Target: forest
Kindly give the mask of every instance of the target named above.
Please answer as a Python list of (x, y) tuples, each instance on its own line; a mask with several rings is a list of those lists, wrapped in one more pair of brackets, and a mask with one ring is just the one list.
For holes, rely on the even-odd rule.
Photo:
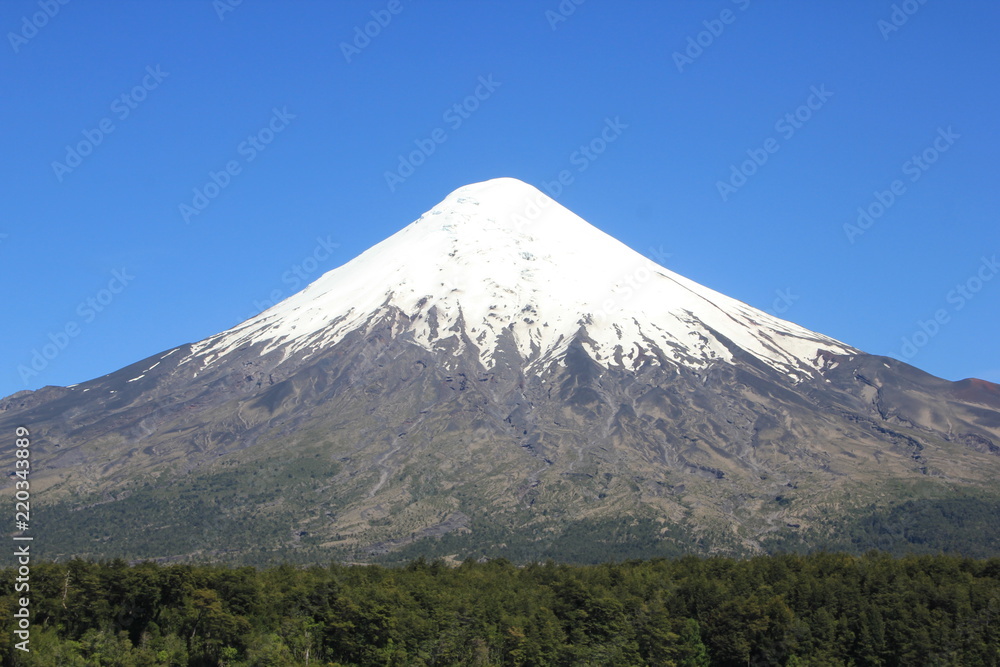
[[(419, 559), (401, 567), (355, 565), (250, 567), (85, 560), (32, 563), (28, 592), (15, 592), (17, 569), (0, 569), (0, 661), (4, 665), (59, 667), (259, 666), (546, 665), (670, 666), (1000, 665), (1000, 558), (976, 559), (939, 555), (892, 556), (872, 551), (860, 556), (836, 553), (765, 556), (747, 559), (687, 557), (589, 565), (538, 563), (519, 566), (505, 560), (449, 562)], [(17, 649), (15, 614), (24, 596), (30, 598), (30, 652)]]

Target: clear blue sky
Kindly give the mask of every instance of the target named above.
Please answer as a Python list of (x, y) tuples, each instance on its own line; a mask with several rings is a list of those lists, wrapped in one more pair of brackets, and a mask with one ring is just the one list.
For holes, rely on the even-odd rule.
[[(982, 260), (1000, 253), (999, 4), (910, 0), (893, 18), (893, 2), (613, 2), (558, 0), (523, 2), (429, 0), (308, 2), (205, 0), (128, 2), (9, 0), (0, 5), (0, 129), (0, 277), (2, 281), (0, 393), (85, 381), (171, 347), (227, 329), (406, 225), (459, 185), (511, 175), (539, 186), (569, 169), (573, 179), (558, 201), (642, 253), (659, 255), (668, 268), (765, 310), (777, 306), (782, 316), (875, 354), (905, 357), (903, 339), (917, 342), (906, 359), (949, 380), (973, 376), (1000, 382), (1000, 275)], [(389, 188), (385, 174), (430, 137), (444, 138), (409, 176)], [(621, 124), (601, 155), (577, 152), (601, 135), (609, 120)], [(198, 202), (194, 195), (230, 164), (233, 172), (213, 199)], [(720, 187), (752, 155), (768, 158), (748, 176)], [(48, 345), (49, 358), (26, 380), (17, 370)], [(849, 235), (861, 206), (881, 215)], [(204, 206), (186, 222), (179, 205)], [(478, 91), (465, 110), (448, 112)]]

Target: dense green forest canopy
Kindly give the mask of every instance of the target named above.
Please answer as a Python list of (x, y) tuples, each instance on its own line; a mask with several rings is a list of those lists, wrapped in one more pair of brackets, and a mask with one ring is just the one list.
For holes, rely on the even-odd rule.
[(950, 556), (893, 557), (874, 552), (861, 556), (830, 554), (768, 556), (745, 560), (689, 557), (586, 566), (545, 563), (518, 567), (504, 560), (456, 565), (419, 560), (399, 568), (339, 565), (304, 567), (286, 565), (262, 570), (205, 565), (74, 561), (33, 564), (30, 578), (31, 652), (16, 650), (13, 615), (18, 606), (14, 567), (0, 571), (0, 656), (4, 665), (98, 666), (484, 665), (982, 665), (1000, 665), (1000, 559), (976, 560)]

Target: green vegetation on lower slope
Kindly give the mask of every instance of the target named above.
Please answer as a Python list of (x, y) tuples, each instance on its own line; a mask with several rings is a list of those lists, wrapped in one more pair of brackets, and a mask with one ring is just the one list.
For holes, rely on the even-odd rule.
[[(44, 528), (46, 540), (38, 545), (40, 557), (64, 560), (70, 557), (144, 559), (265, 566), (279, 563), (366, 562), (395, 565), (419, 558), (505, 558), (517, 564), (552, 560), (576, 564), (714, 554), (743, 557), (759, 553), (838, 551), (860, 554), (873, 548), (897, 555), (949, 553), (982, 558), (1000, 555), (1000, 496), (995, 492), (955, 487), (940, 481), (859, 483), (839, 490), (834, 502), (819, 504), (804, 488), (774, 497), (763, 509), (734, 507), (728, 515), (682, 509), (680, 521), (671, 521), (640, 500), (634, 490), (618, 488), (604, 497), (607, 474), (541, 485), (547, 495), (499, 506), (490, 500), (505, 494), (477, 477), (462, 485), (446, 487), (431, 473), (436, 463), (408, 467), (380, 481), (377, 470), (348, 473), (313, 433), (295, 444), (297, 457), (253, 456), (245, 451), (185, 474), (168, 471), (156, 479), (131, 479), (118, 485), (114, 495), (64, 496), (56, 503), (33, 503), (33, 524)], [(385, 490), (380, 500), (372, 499), (372, 488)], [(757, 543), (763, 529), (774, 530)]]
[(859, 509), (833, 521), (826, 521), (825, 530), (799, 535), (785, 535), (772, 538), (764, 546), (772, 553), (791, 551), (800, 553), (821, 550), (861, 553), (875, 549), (899, 555), (951, 553), (977, 558), (995, 557), (1000, 553), (1000, 498), (986, 495), (980, 496), (963, 495), (939, 498), (917, 498), (882, 507), (872, 505)]
[(296, 545), (303, 539), (296, 528), (310, 502), (309, 495), (339, 471), (339, 464), (316, 457), (290, 460), (265, 459), (251, 472), (246, 466), (228, 470), (224, 467), (204, 473), (183, 475), (168, 484), (139, 481), (128, 484), (113, 497), (96, 497), (35, 506), (35, 524), (45, 528), (45, 555), (53, 557), (67, 555), (95, 558), (144, 558), (186, 556), (215, 561), (267, 562), (279, 545)]
[(687, 528), (678, 524), (662, 523), (651, 518), (620, 517), (587, 519), (563, 523), (551, 522), (536, 529), (518, 529), (499, 523), (484, 515), (473, 520), (470, 532), (456, 532), (410, 544), (377, 559), (382, 564), (400, 564), (418, 558), (440, 558), (451, 557), (457, 560), (485, 557), (502, 557), (516, 563), (540, 562), (550, 559), (561, 562), (587, 564), (633, 559), (672, 558), (694, 553), (708, 553), (707, 542), (692, 535)]
[(33, 563), (30, 580), (31, 637), (29, 654), (15, 649), (16, 568), (0, 569), (0, 664), (13, 667), (162, 667), (188, 665), (193, 667), (404, 666), (457, 665), (481, 666), (674, 665), (689, 667), (763, 665), (1000, 665), (1000, 559), (974, 560), (948, 556), (912, 556), (899, 559), (873, 552), (861, 557), (839, 554), (758, 557), (749, 560), (684, 558), (583, 566), (548, 563), (516, 567), (504, 559), (483, 563), (469, 560), (456, 567), (420, 560), (398, 569), (378, 566), (279, 567), (263, 570), (202, 565), (72, 561)]

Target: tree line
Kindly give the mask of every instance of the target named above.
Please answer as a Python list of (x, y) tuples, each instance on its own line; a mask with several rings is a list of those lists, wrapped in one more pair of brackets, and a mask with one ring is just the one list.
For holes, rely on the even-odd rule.
[(33, 563), (30, 582), (31, 652), (16, 650), (14, 612), (23, 593), (15, 593), (16, 568), (0, 569), (0, 657), (3, 665), (76, 667), (189, 666), (263, 667), (353, 665), (496, 665), (723, 666), (770, 665), (1000, 665), (1000, 558), (977, 560), (952, 556), (890, 556), (873, 551), (862, 556), (828, 553), (768, 556), (746, 559), (688, 557), (578, 566), (550, 562), (517, 566), (505, 560), (451, 564), (420, 559), (402, 567), (343, 565), (257, 568), (214, 565), (73, 561)]

